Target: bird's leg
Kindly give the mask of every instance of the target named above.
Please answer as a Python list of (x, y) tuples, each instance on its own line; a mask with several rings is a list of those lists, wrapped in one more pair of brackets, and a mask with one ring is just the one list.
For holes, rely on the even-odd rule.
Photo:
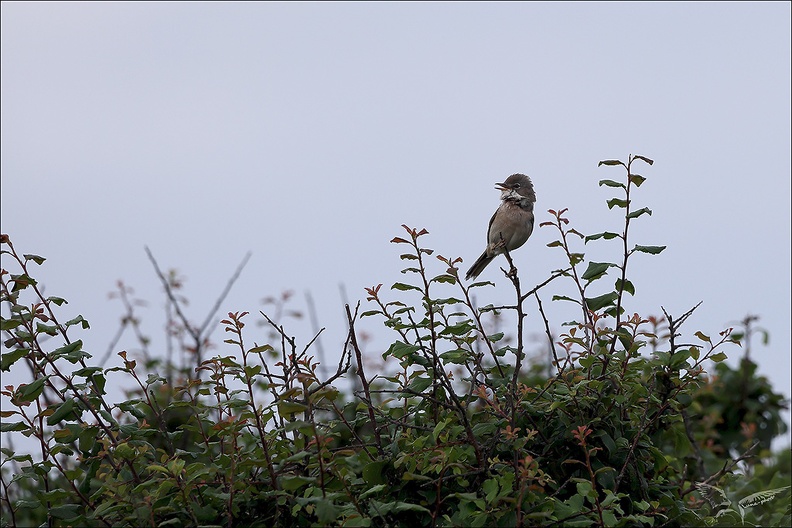
[(516, 276), (518, 271), (514, 264), (512, 259), (508, 250), (504, 246), (504, 255), (507, 260), (509, 264), (510, 268), (507, 274), (507, 276), (513, 280)]
[(503, 249), (503, 253), (509, 264), (510, 268), (508, 272), (503, 270), (510, 279), (514, 280), (517, 273), (517, 269), (514, 265), (513, 261), (510, 256), (506, 243), (503, 237), (502, 233), (499, 233), (500, 240), (499, 245), (501, 245)]

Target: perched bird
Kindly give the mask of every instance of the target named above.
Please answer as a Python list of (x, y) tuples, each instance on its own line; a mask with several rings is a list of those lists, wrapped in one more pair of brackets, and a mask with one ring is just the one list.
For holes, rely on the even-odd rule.
[(496, 189), (500, 190), (502, 203), (491, 218), (488, 230), (488, 245), (484, 252), (469, 269), (466, 275), (466, 280), (475, 279), (496, 256), (504, 252), (504, 248), (509, 251), (513, 251), (523, 245), (531, 235), (534, 223), (534, 215), (533, 210), (536, 197), (532, 183), (528, 176), (521, 174), (513, 174), (502, 183), (496, 184)]

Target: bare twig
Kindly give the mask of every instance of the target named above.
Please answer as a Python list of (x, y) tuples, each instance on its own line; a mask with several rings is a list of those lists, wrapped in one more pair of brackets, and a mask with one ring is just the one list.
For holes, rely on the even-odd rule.
[[(306, 303), (308, 310), (309, 318), (313, 332), (318, 338), (320, 333), (324, 328), (320, 330), (314, 301), (310, 291), (305, 292)], [(316, 339), (316, 347), (317, 357), (319, 364), (319, 370), (323, 378), (327, 376), (329, 371), (325, 362), (325, 357), (321, 339)]]
[(167, 279), (160, 269), (153, 255), (147, 246), (144, 246), (145, 251), (165, 289), (166, 294), (173, 305), (179, 317), (190, 335), (199, 343), (200, 333), (192, 327), (182, 311), (179, 303), (175, 296)]
[(668, 322), (670, 354), (673, 355), (678, 347), (676, 344), (675, 339), (681, 335), (677, 331), (686, 320), (702, 303), (704, 301), (701, 301), (681, 316), (675, 320), (661, 305), (661, 308)]
[[(227, 282), (225, 287), (216, 301), (213, 307), (202, 324), (199, 328), (199, 332), (202, 333), (207, 329), (212, 322), (222, 303), (230, 292), (233, 285), (239, 277), (242, 271), (253, 254), (248, 251), (232, 275)], [(210, 332), (204, 337), (207, 337), (212, 333)]]
[(709, 485), (713, 482), (717, 482), (721, 477), (730, 471), (741, 462), (753, 457), (753, 451), (758, 447), (761, 442), (757, 439), (743, 454), (734, 459), (725, 462), (723, 468), (700, 483), (695, 483), (680, 493), (681, 498), (682, 497), (696, 490), (701, 485)]
[(542, 288), (557, 278), (563, 276), (568, 276), (570, 271), (572, 271), (573, 267), (569, 267), (563, 270), (558, 270), (551, 275), (550, 277), (527, 292), (520, 297), (520, 301), (524, 301), (526, 299), (530, 296), (535, 294)]
[(247, 253), (231, 277), (202, 324), (197, 328), (190, 324), (182, 310), (180, 304), (176, 298), (169, 282), (160, 269), (152, 253), (149, 248), (145, 246), (145, 251), (164, 287), (166, 293), (185, 329), (193, 339), (195, 343), (195, 363), (198, 367), (202, 362), (202, 357), (203, 343), (211, 334), (214, 328), (208, 329), (211, 323), (220, 307), (221, 304), (227, 296), (238, 277), (251, 256), (250, 252)]
[[(380, 435), (373, 409), (369, 384), (364, 372), (362, 354), (358, 345), (355, 333), (354, 324), (355, 319), (352, 315), (348, 303), (345, 307), (349, 329), (349, 339), (355, 353), (357, 364), (357, 373), (361, 381), (366, 399), (366, 406), (368, 410), (369, 417), (377, 445), (378, 452), (384, 456), (384, 452)], [(355, 317), (357, 314), (359, 304), (356, 306)]]
[[(120, 279), (117, 284), (118, 290), (118, 295), (125, 309), (125, 313), (122, 317), (122, 321), (116, 334), (109, 344), (104, 355), (98, 365), (103, 367), (111, 355), (116, 351), (116, 347), (127, 327), (132, 326), (135, 335), (142, 348), (144, 358), (149, 359), (148, 346), (148, 338), (142, 334), (138, 320), (135, 316), (134, 307), (135, 304), (141, 304), (141, 301), (130, 300), (129, 294), (134, 293), (132, 289), (127, 287)], [(115, 295), (115, 293), (111, 293), (111, 297)]]

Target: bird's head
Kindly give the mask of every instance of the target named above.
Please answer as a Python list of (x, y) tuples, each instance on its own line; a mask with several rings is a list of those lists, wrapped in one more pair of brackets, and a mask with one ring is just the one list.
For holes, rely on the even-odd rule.
[(519, 202), (523, 205), (533, 204), (536, 200), (534, 189), (531, 181), (529, 177), (523, 174), (516, 173), (511, 175), (502, 183), (496, 184), (496, 189), (501, 191), (501, 199)]

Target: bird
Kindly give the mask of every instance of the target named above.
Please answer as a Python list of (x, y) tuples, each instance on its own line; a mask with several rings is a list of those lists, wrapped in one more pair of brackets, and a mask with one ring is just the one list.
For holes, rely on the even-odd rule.
[(532, 182), (528, 176), (518, 173), (510, 175), (503, 183), (498, 183), (495, 188), (501, 191), (501, 204), (491, 218), (489, 224), (487, 238), (488, 243), (486, 249), (466, 273), (466, 280), (475, 279), (497, 255), (503, 253), (504, 249), (510, 252), (522, 246), (528, 239), (532, 233), (534, 224), (534, 206), (536, 197)]

